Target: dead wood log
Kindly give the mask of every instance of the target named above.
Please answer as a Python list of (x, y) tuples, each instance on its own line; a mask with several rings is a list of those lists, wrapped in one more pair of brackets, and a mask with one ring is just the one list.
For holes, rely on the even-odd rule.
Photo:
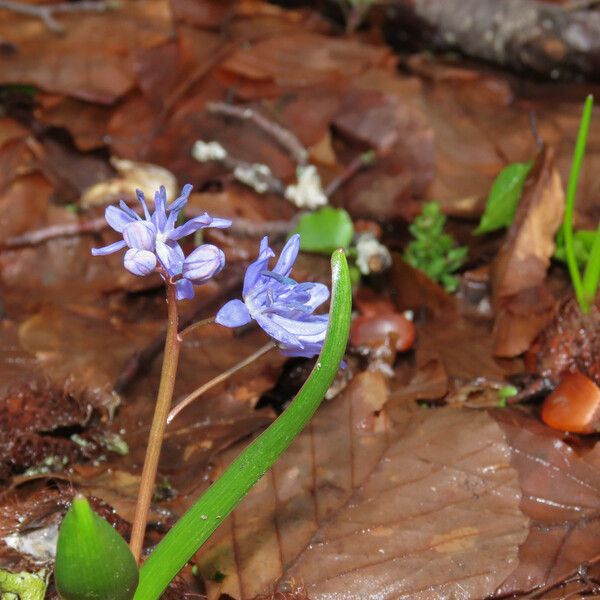
[(580, 75), (595, 79), (600, 78), (600, 11), (578, 4), (553, 4), (532, 0), (388, 0), (374, 8), (373, 18), (378, 22), (377, 13), (383, 18), (382, 25), (391, 43), (398, 44), (413, 39), (442, 50), (457, 50), (466, 55), (520, 71), (533, 73), (555, 79)]

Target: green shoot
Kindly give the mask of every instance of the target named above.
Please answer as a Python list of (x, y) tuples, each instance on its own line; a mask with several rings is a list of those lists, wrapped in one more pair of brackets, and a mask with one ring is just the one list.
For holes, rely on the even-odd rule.
[(600, 223), (595, 234), (588, 261), (584, 273), (582, 286), (584, 301), (587, 303), (588, 309), (594, 304), (600, 278)]
[(443, 231), (446, 221), (446, 217), (441, 211), (439, 203), (435, 202), (424, 203), (421, 215), (417, 216), (408, 229), (415, 239), (409, 243), (404, 254), (404, 259), (414, 267), (424, 272), (433, 280), (439, 283), (449, 292), (454, 292), (458, 286), (458, 279), (452, 274), (464, 264), (469, 248), (457, 246), (453, 238)]
[[(573, 237), (573, 225), (574, 207), (578, 181), (585, 152), (593, 105), (593, 96), (589, 95), (586, 99), (578, 133), (567, 189), (565, 212), (563, 224), (563, 231), (567, 263), (572, 283), (578, 303), (583, 313), (589, 313), (590, 305), (583, 287), (582, 277), (576, 259)], [(588, 279), (588, 292), (594, 287), (594, 296), (598, 281), (598, 274), (593, 282), (594, 270), (593, 266)], [(600, 261), (599, 256), (595, 262)], [(594, 260), (592, 255), (590, 261)]]
[(173, 578), (237, 505), (256, 482), (265, 474), (301, 431), (315, 412), (338, 371), (345, 349), (349, 333), (352, 300), (350, 279), (346, 258), (342, 250), (336, 250), (332, 256), (332, 295), (329, 325), (325, 342), (317, 362), (305, 384), (284, 413), (262, 434), (250, 444), (187, 512), (181, 518), (157, 546), (140, 569), (140, 580), (133, 600), (157, 600)]

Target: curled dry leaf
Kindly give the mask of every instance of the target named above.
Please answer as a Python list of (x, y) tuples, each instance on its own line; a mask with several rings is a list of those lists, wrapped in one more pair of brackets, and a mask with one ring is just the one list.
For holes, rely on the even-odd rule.
[[(405, 409), (388, 410), (386, 385), (382, 374), (366, 372), (354, 378), (343, 393), (321, 408), (306, 430), (273, 469), (257, 485), (196, 559), (202, 574), (210, 581), (218, 571), (227, 576), (221, 585), (208, 581), (210, 600), (224, 592), (239, 600), (244, 600), (268, 589), (275, 580), (304, 582), (310, 599), (388, 598), (483, 597), (491, 593), (516, 565), (517, 548), (526, 535), (528, 522), (518, 508), (520, 497), (515, 471), (509, 466), (510, 450), (498, 425), (484, 413), (455, 409), (409, 411)], [(364, 428), (364, 410), (369, 407), (374, 419)]]
[(159, 189), (161, 185), (166, 188), (167, 198), (177, 198), (177, 182), (175, 176), (165, 168), (152, 164), (135, 162), (111, 156), (110, 162), (117, 172), (118, 176), (97, 183), (85, 190), (80, 201), (82, 208), (88, 208), (94, 206), (105, 206), (116, 202), (124, 198), (135, 199), (135, 189), (141, 189), (152, 203), (154, 191)]
[[(553, 316), (554, 304), (547, 293), (541, 292), (542, 304), (547, 309), (541, 312), (539, 301), (529, 302), (527, 296), (536, 293), (536, 289), (543, 285), (548, 267), (555, 248), (554, 237), (562, 221), (565, 201), (560, 176), (556, 168), (553, 148), (545, 147), (539, 154), (526, 182), (523, 195), (518, 207), (514, 221), (494, 262), (492, 272), (492, 296), (497, 312), (494, 354), (507, 357), (516, 356), (527, 350), (535, 337)], [(506, 336), (506, 328), (511, 328), (511, 336)], [(529, 305), (530, 310), (523, 314), (523, 309)]]

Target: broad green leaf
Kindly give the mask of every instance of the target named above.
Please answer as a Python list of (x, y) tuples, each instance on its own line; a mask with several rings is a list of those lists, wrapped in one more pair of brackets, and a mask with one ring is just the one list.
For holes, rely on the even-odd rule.
[(55, 579), (57, 590), (63, 600), (131, 600), (134, 596), (138, 580), (138, 570), (134, 558), (125, 541), (111, 525), (92, 510), (84, 496), (76, 496), (60, 527), (55, 564)]
[(326, 254), (331, 254), (336, 248), (346, 248), (350, 245), (354, 232), (353, 222), (349, 214), (343, 209), (337, 209), (329, 206), (325, 206), (314, 212), (302, 215), (294, 232), (300, 234), (300, 248), (305, 251)]
[(493, 231), (508, 226), (512, 223), (522, 192), (525, 181), (532, 166), (532, 161), (525, 163), (513, 163), (503, 169), (493, 182), (487, 201), (485, 211), (481, 218), (479, 225), (473, 232), (477, 235)]
[(43, 569), (36, 573), (23, 572), (15, 573), (4, 570), (0, 570), (0, 597), (4, 600), (44, 600), (46, 593), (48, 574), (46, 570)]
[(341, 249), (332, 253), (332, 294), (329, 325), (323, 348), (308, 379), (285, 411), (257, 438), (246, 448), (183, 516), (159, 543), (140, 569), (140, 581), (134, 600), (158, 600), (172, 579), (236, 506), (258, 480), (266, 473), (308, 422), (320, 404), (340, 367), (349, 335), (352, 301), (350, 276), (345, 255)]

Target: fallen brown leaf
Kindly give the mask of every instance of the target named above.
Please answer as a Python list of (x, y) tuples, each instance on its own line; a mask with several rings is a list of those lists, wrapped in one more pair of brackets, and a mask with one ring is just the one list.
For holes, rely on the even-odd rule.
[[(380, 598), (483, 597), (491, 593), (515, 566), (518, 546), (526, 536), (528, 520), (518, 510), (520, 496), (515, 471), (509, 466), (510, 450), (499, 427), (485, 413), (455, 409), (410, 411), (378, 409), (388, 396), (382, 374), (366, 372), (354, 378), (345, 391), (324, 406), (293, 446), (247, 497), (196, 560), (202, 574), (210, 581), (218, 571), (227, 575), (221, 585), (208, 581), (210, 600), (224, 592), (239, 600), (252, 598), (278, 579), (304, 582), (310, 599), (371, 599)], [(365, 430), (359, 406), (371, 405), (375, 418)]]
[[(492, 297), (497, 313), (494, 353), (498, 356), (510, 357), (519, 355), (527, 350), (533, 340), (553, 316), (554, 304), (550, 295), (544, 291), (536, 293), (539, 301), (527, 302), (527, 295), (531, 296), (543, 284), (555, 247), (554, 237), (562, 221), (565, 201), (560, 176), (555, 165), (555, 154), (552, 148), (545, 147), (539, 154), (528, 178), (513, 223), (509, 229), (505, 240), (493, 264), (491, 273)], [(522, 313), (527, 306), (531, 307), (528, 312), (534, 319), (529, 319)], [(506, 335), (506, 329), (511, 329), (511, 336)]]

